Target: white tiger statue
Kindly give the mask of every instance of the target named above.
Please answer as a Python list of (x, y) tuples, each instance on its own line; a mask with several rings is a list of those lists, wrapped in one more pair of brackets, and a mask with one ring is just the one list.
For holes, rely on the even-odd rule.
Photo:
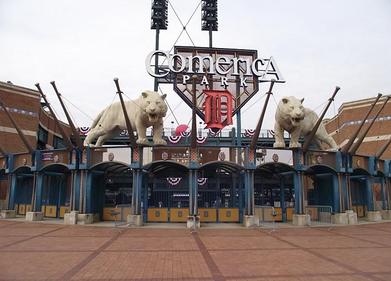
[[(300, 136), (307, 137), (315, 125), (319, 117), (314, 111), (304, 107), (303, 104), (304, 99), (300, 100), (293, 96), (291, 96), (282, 98), (277, 107), (275, 118), (275, 124), (274, 128), (275, 134), (275, 138), (274, 147), (285, 147), (284, 136), (284, 130), (290, 133), (291, 137), (289, 147), (301, 147), (299, 140)], [(338, 148), (334, 140), (327, 132), (323, 124), (321, 123), (314, 137), (313, 141), (318, 145), (320, 149), (324, 149), (323, 143), (325, 143), (333, 150), (337, 150)]]
[[(163, 129), (163, 118), (167, 112), (167, 106), (165, 102), (166, 94), (160, 95), (156, 92), (150, 91), (144, 91), (140, 97), (135, 100), (125, 101), (125, 105), (133, 130), (137, 131), (137, 144), (148, 145), (149, 143), (146, 137), (146, 129), (151, 126), (153, 126), (153, 141), (154, 145), (167, 145), (166, 141), (162, 139)], [(97, 140), (95, 146), (101, 146), (108, 140), (118, 135), (123, 130), (127, 129), (123, 112), (122, 107), (120, 102), (116, 102), (99, 113), (91, 125), (91, 129), (84, 141), (84, 146), (92, 146), (91, 144), (96, 138)]]

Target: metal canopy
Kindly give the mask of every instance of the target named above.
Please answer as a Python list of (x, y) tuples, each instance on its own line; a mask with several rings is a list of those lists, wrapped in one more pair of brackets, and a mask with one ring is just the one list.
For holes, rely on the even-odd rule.
[(155, 174), (159, 174), (164, 173), (171, 175), (170, 176), (187, 174), (188, 172), (188, 167), (181, 164), (175, 161), (165, 160), (158, 160), (160, 161), (155, 161), (145, 165), (145, 166), (142, 168), (148, 172)]
[(40, 171), (43, 172), (52, 172), (63, 173), (67, 173), (69, 172), (69, 168), (66, 165), (57, 163), (52, 163), (54, 164), (45, 165), (47, 166), (42, 167)]
[(278, 174), (288, 172), (292, 172), (296, 170), (291, 166), (287, 164), (279, 162), (270, 162), (268, 163), (262, 164), (256, 167), (256, 172), (259, 171), (263, 172), (262, 171), (273, 174)]
[(223, 161), (213, 161), (205, 164), (200, 167), (200, 170), (206, 171), (211, 170), (215, 171), (217, 169), (223, 170), (230, 173), (234, 173), (244, 169), (243, 167), (233, 162)]
[(95, 165), (90, 168), (91, 171), (99, 171), (113, 173), (119, 174), (122, 173), (131, 173), (131, 168), (126, 164), (121, 162), (113, 161), (109, 161), (105, 162), (102, 162)]
[(357, 168), (353, 170), (353, 172), (352, 176), (359, 175), (365, 175), (369, 176), (371, 174), (368, 171), (362, 168)]
[(305, 172), (305, 174), (311, 175), (328, 174), (337, 174), (336, 170), (329, 166), (325, 165), (321, 165), (317, 164), (317, 165), (310, 166)]
[(19, 166), (21, 167), (17, 167), (13, 172), (13, 173), (18, 174), (32, 174), (31, 167), (29, 166)]

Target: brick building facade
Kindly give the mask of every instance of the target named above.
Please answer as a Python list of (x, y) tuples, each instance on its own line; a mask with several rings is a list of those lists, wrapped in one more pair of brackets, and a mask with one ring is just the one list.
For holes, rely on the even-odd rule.
[[(47, 110), (41, 106), (41, 99), (38, 91), (8, 83), (0, 82), (0, 98), (3, 102), (19, 127), (21, 129), (32, 148), (37, 149), (59, 148), (63, 146), (62, 136), (53, 118)], [(16, 153), (27, 152), (28, 150), (23, 143), (15, 128), (2, 108), (0, 106), (0, 148), (6, 153)], [(61, 123), (69, 136), (71, 131), (67, 124)]]
[[(326, 129), (340, 147), (345, 146), (349, 139), (356, 131), (376, 98), (371, 98), (343, 103), (340, 107), (337, 115), (332, 118), (325, 121)], [(391, 104), (389, 101), (381, 112), (366, 136), (356, 153), (359, 155), (374, 156), (388, 140), (391, 136)], [(361, 132), (365, 130), (384, 102), (386, 97), (382, 96), (379, 100), (370, 114), (366, 123), (361, 130)], [(382, 159), (391, 159), (391, 147), (384, 152)]]

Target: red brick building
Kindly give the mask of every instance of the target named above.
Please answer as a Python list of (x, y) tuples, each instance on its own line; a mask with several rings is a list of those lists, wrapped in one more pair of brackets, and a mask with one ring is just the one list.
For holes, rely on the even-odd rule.
[[(325, 121), (326, 128), (339, 146), (343, 146), (347, 143), (349, 139), (356, 131), (376, 98), (376, 97), (343, 103), (338, 110), (338, 114), (331, 119)], [(363, 142), (355, 154), (371, 156), (376, 154), (388, 140), (391, 136), (391, 102), (388, 102), (381, 112), (366, 136)], [(384, 102), (386, 98), (385, 97), (381, 97), (369, 116), (368, 120), (361, 130), (364, 131)], [(382, 156), (383, 159), (391, 159), (391, 145)]]
[[(62, 136), (53, 118), (44, 106), (42, 107), (40, 95), (38, 91), (8, 83), (0, 82), (0, 99), (5, 105), (19, 127), (25, 135), (27, 140), (33, 149), (55, 148), (59, 148), (63, 146)], [(6, 153), (14, 153), (27, 152), (28, 150), (23, 143), (15, 128), (1, 106), (0, 108), (0, 148)], [(68, 134), (72, 133), (69, 126), (65, 123), (61, 123)]]

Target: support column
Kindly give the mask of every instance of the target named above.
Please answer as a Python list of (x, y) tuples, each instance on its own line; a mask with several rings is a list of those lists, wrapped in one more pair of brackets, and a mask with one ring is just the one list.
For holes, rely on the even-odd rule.
[(375, 209), (373, 199), (373, 194), (372, 183), (373, 179), (370, 177), (369, 176), (366, 180), (366, 192), (367, 210), (368, 208), (367, 217), (368, 221), (381, 221), (382, 219), (381, 214), (379, 211), (375, 211)]
[(85, 189), (85, 202), (83, 210), (83, 213), (88, 214), (88, 213), (92, 213), (92, 199), (93, 201), (92, 194), (92, 180), (93, 172), (87, 172), (86, 175), (86, 185), (84, 191)]
[(43, 187), (44, 181), (43, 182), (44, 174), (39, 172), (34, 172), (35, 174), (35, 193), (33, 205), (32, 212), (27, 212), (26, 215), (26, 220), (29, 221), (38, 221), (43, 220), (43, 214), (41, 210), (42, 204)]
[(303, 179), (303, 175), (301, 171), (297, 171), (294, 175), (295, 200), (295, 214), (293, 215), (293, 219), (292, 224), (295, 225), (302, 226), (310, 224), (310, 217), (309, 215), (304, 213), (304, 204), (303, 200), (304, 196)]
[(133, 169), (133, 173), (132, 192), (132, 202), (131, 206), (133, 215), (141, 215), (141, 199), (140, 194), (141, 196), (142, 180), (143, 176), (142, 174), (142, 170), (137, 168), (138, 169)]
[(36, 188), (35, 193), (35, 197), (33, 209), (34, 212), (41, 212), (43, 187), (44, 182), (43, 180), (44, 176), (42, 173), (36, 172), (36, 176), (35, 178), (36, 182), (35, 184)]
[(81, 178), (80, 171), (74, 171), (76, 170), (72, 171), (73, 177), (73, 190), (71, 202), (71, 211), (79, 211), (80, 209), (80, 194)]
[(16, 174), (12, 174), (11, 177), (10, 193), (9, 197), (8, 208), (10, 210), (14, 210), (15, 206), (16, 187), (17, 183), (17, 176)]
[(386, 196), (386, 193), (385, 182), (384, 178), (381, 178), (380, 182), (381, 186), (382, 205), (382, 209), (385, 210), (389, 209), (388, 208), (388, 204)]
[(383, 186), (382, 195), (384, 191), (384, 195), (386, 203), (386, 209), (383, 208), (383, 209), (382, 213), (381, 211), (382, 219), (388, 220), (391, 220), (391, 206), (389, 192), (389, 179), (386, 173), (386, 177), (383, 180), (384, 185)]
[(282, 221), (285, 222), (286, 222), (286, 214), (285, 197), (285, 181), (283, 176), (281, 176), (280, 179), (280, 204), (282, 212)]
[(304, 213), (304, 208), (303, 204), (304, 204), (303, 200), (304, 192), (303, 186), (303, 182), (302, 178), (303, 176), (301, 171), (297, 171), (294, 175), (294, 179), (295, 199), (295, 213), (299, 215), (305, 214)]
[(333, 191), (333, 209), (335, 213), (339, 213), (341, 212), (340, 199), (342, 195), (340, 192), (340, 186), (338, 181), (338, 177), (336, 175), (332, 175)]
[(139, 146), (132, 148), (132, 164), (131, 166), (133, 170), (132, 189), (132, 197), (131, 210), (131, 214), (129, 214), (127, 218), (127, 222), (131, 225), (139, 226), (143, 225), (143, 216), (141, 212), (141, 191), (143, 184), (143, 174), (142, 170), (143, 156), (143, 148)]
[(366, 184), (366, 200), (368, 211), (374, 211), (373, 195), (372, 182), (372, 178), (368, 177), (365, 182)]
[(347, 179), (345, 175), (341, 173), (337, 173), (338, 181), (339, 187), (340, 185), (340, 189), (341, 195), (340, 193), (342, 205), (341, 207), (341, 211), (349, 210), (348, 198), (347, 187)]
[(189, 216), (187, 220), (187, 228), (199, 228), (200, 226), (199, 216), (198, 211), (198, 184), (197, 179), (198, 173), (198, 169), (194, 167), (193, 168), (191, 163), (190, 167), (191, 166), (189, 170)]

